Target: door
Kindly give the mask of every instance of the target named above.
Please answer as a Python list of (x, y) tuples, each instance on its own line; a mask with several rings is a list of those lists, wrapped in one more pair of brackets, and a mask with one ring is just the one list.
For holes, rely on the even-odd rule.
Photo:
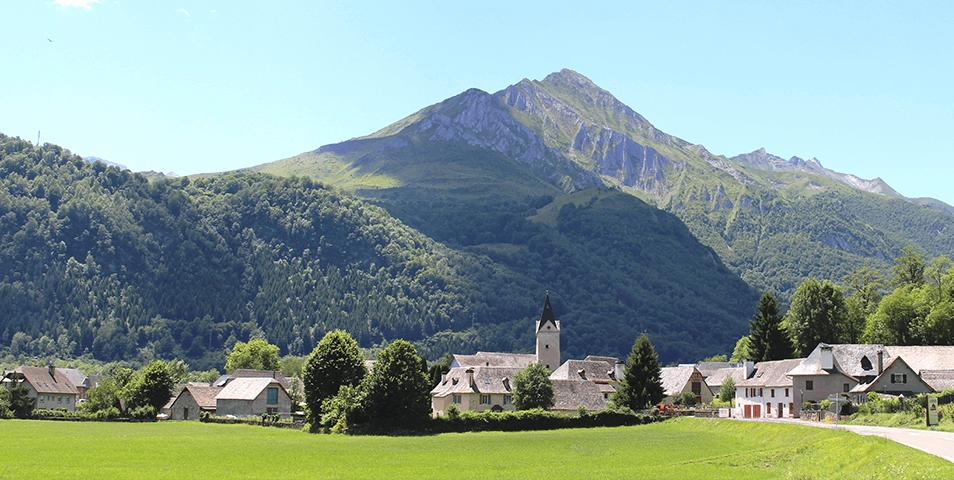
[(752, 405), (744, 405), (744, 418), (752, 418)]
[(760, 418), (761, 416), (761, 405), (757, 404), (752, 406), (753, 408), (753, 417), (756, 418)]
[(781, 418), (783, 415), (783, 403), (779, 402), (781, 403), (778, 403), (777, 416), (779, 418)]

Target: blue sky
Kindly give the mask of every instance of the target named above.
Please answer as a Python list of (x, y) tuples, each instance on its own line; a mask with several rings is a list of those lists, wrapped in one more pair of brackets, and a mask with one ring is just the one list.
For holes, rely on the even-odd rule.
[(5, 52), (0, 82), (0, 132), (9, 135), (55, 143), (82, 155), (98, 156), (133, 168), (185, 174), (229, 170), (276, 160), (377, 130), (424, 107), (473, 87), (493, 92), (526, 78), (539, 79), (563, 68), (575, 69), (618, 97), (664, 131), (729, 157), (762, 147), (781, 157), (818, 158), (826, 167), (866, 178), (880, 177), (906, 196), (931, 196), (954, 204), (950, 155), (954, 113), (954, 2), (696, 2), (686, 1), (646, 2), (328, 2), (46, 0), (0, 2), (0, 44)]

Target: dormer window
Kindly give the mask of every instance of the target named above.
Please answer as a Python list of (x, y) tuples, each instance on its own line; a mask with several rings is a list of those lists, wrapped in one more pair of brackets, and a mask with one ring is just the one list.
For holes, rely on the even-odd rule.
[(868, 356), (863, 356), (861, 359), (861, 366), (863, 370), (870, 370), (872, 369), (872, 365), (871, 361), (866, 357)]

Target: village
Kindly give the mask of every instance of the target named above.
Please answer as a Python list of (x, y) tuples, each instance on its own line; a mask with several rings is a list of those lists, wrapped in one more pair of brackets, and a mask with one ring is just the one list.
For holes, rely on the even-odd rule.
[[(935, 393), (954, 388), (954, 346), (894, 346), (875, 344), (819, 344), (807, 357), (761, 362), (705, 362), (659, 367), (659, 375), (664, 394), (656, 413), (668, 413), (673, 405), (711, 406), (727, 387), (735, 390), (728, 407), (719, 408), (719, 416), (750, 419), (777, 418), (824, 419), (818, 413), (818, 405), (837, 397), (843, 404), (864, 405), (872, 394), (885, 398), (912, 399), (920, 394)], [(601, 411), (607, 408), (624, 375), (625, 363), (618, 358), (599, 356), (562, 360), (560, 347), (561, 321), (556, 319), (548, 295), (540, 318), (535, 324), (535, 353), (482, 352), (454, 355), (450, 366), (430, 392), (432, 416), (445, 416), (453, 405), (458, 412), (513, 411), (514, 376), (537, 361), (548, 370), (553, 389), (553, 412)], [(202, 416), (226, 418), (257, 418), (268, 415), (302, 422), (304, 417), (293, 397), (303, 389), (300, 378), (288, 378), (279, 371), (240, 368), (209, 383), (193, 382), (177, 386), (157, 417), (163, 420), (199, 420)], [(87, 393), (100, 379), (71, 368), (23, 366), (3, 373), (3, 386), (25, 385), (35, 410), (74, 410), (87, 399)], [(366, 361), (366, 369), (373, 370), (374, 362)]]

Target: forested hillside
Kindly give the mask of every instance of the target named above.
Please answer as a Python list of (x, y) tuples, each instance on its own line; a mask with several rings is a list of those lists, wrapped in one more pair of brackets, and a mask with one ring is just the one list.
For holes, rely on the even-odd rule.
[[(542, 194), (483, 204), (501, 226), (463, 215), (478, 204), (463, 205), (452, 239), (435, 226), (434, 240), (390, 216), (385, 210), (305, 178), (242, 173), (195, 179), (153, 179), (96, 162), (91, 164), (55, 145), (38, 147), (20, 139), (0, 135), (0, 348), (14, 355), (67, 357), (89, 353), (99, 360), (184, 358), (195, 371), (224, 365), (224, 350), (236, 341), (263, 336), (287, 354), (304, 355), (328, 329), (344, 328), (366, 347), (399, 338), (413, 340), (432, 359), (449, 352), (485, 350), (531, 351), (533, 323), (547, 288), (564, 323), (565, 356), (600, 354), (624, 356), (639, 331), (650, 331), (664, 361), (688, 361), (728, 350), (742, 333), (754, 298), (749, 288), (726, 270), (711, 250), (699, 244), (675, 218), (615, 192), (590, 191), (571, 202)], [(446, 225), (454, 221), (446, 214), (435, 215), (418, 200), (397, 196), (392, 200), (414, 210), (421, 224)]]

